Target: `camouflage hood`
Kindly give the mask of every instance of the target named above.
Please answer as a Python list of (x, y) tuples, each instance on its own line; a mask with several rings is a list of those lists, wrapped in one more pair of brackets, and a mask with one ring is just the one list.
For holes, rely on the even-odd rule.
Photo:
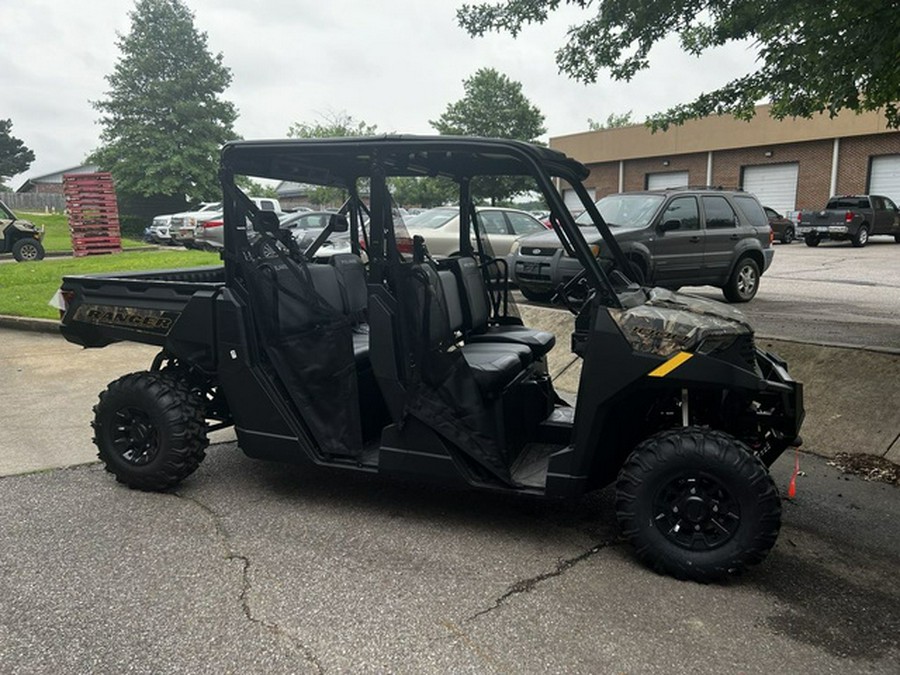
[(673, 292), (660, 288), (646, 290), (647, 298), (645, 303), (621, 309), (610, 309), (609, 313), (633, 348), (639, 351), (668, 356), (681, 351), (692, 351), (703, 345), (703, 351), (728, 347), (739, 335), (752, 335), (752, 329), (743, 313), (729, 306), (715, 301)]

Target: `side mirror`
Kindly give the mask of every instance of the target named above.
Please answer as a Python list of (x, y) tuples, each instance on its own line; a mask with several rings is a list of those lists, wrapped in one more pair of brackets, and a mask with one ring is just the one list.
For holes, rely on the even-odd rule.
[(349, 229), (349, 222), (346, 216), (342, 214), (332, 214), (329, 219), (328, 227), (327, 229), (331, 232), (347, 232)]
[(659, 224), (657, 228), (659, 232), (663, 233), (666, 232), (681, 229), (682, 223), (681, 219), (671, 219), (666, 221)]

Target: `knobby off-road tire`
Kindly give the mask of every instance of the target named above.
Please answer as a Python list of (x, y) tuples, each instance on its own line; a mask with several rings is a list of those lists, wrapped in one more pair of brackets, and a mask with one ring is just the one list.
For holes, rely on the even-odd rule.
[(747, 302), (755, 296), (758, 290), (761, 277), (758, 264), (751, 257), (744, 257), (739, 260), (723, 290), (724, 297), (730, 302), (736, 303), (741, 302)]
[(161, 491), (174, 486), (195, 471), (204, 458), (208, 441), (204, 416), (205, 400), (195, 391), (191, 391), (186, 381), (173, 373), (140, 372), (126, 375), (111, 383), (103, 393), (94, 409), (95, 418), (92, 424), (99, 458), (118, 481), (133, 488), (150, 491)]
[(14, 243), (11, 250), (14, 258), (17, 262), (21, 262), (38, 261), (43, 259), (45, 255), (44, 249), (40, 241), (32, 238), (22, 238)]
[(856, 233), (852, 236), (851, 241), (853, 247), (864, 247), (868, 243), (869, 237), (868, 225), (864, 224), (859, 227)]
[(748, 566), (761, 562), (775, 543), (780, 528), (781, 504), (777, 489), (762, 463), (743, 443), (724, 433), (695, 427), (687, 427), (657, 434), (639, 444), (620, 470), (616, 490), (616, 512), (622, 532), (633, 545), (639, 558), (654, 570), (679, 578), (705, 582), (719, 580), (742, 573)]

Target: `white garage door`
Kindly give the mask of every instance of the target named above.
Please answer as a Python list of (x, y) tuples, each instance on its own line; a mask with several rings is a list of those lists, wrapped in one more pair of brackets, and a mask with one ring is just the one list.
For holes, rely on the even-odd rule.
[(753, 194), (758, 198), (762, 205), (767, 206), (783, 214), (796, 208), (796, 198), (798, 171), (799, 165), (795, 163), (759, 166), (748, 166), (743, 168), (742, 189)]
[(669, 188), (684, 187), (689, 185), (689, 175), (687, 171), (682, 172), (646, 173), (647, 190), (661, 190)]
[[(584, 206), (574, 189), (563, 189), (563, 195), (566, 207), (573, 213), (579, 213), (584, 211)], [(587, 189), (587, 193), (592, 201), (596, 201), (595, 193), (595, 189)]]
[(872, 158), (869, 193), (890, 197), (896, 203), (900, 202), (900, 155), (892, 155)]

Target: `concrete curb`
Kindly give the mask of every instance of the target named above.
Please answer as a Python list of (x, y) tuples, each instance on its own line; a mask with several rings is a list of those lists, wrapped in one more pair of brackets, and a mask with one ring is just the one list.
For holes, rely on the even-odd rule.
[(0, 328), (5, 328), (17, 330), (59, 335), (59, 320), (24, 317), (5, 315), (0, 315)]

